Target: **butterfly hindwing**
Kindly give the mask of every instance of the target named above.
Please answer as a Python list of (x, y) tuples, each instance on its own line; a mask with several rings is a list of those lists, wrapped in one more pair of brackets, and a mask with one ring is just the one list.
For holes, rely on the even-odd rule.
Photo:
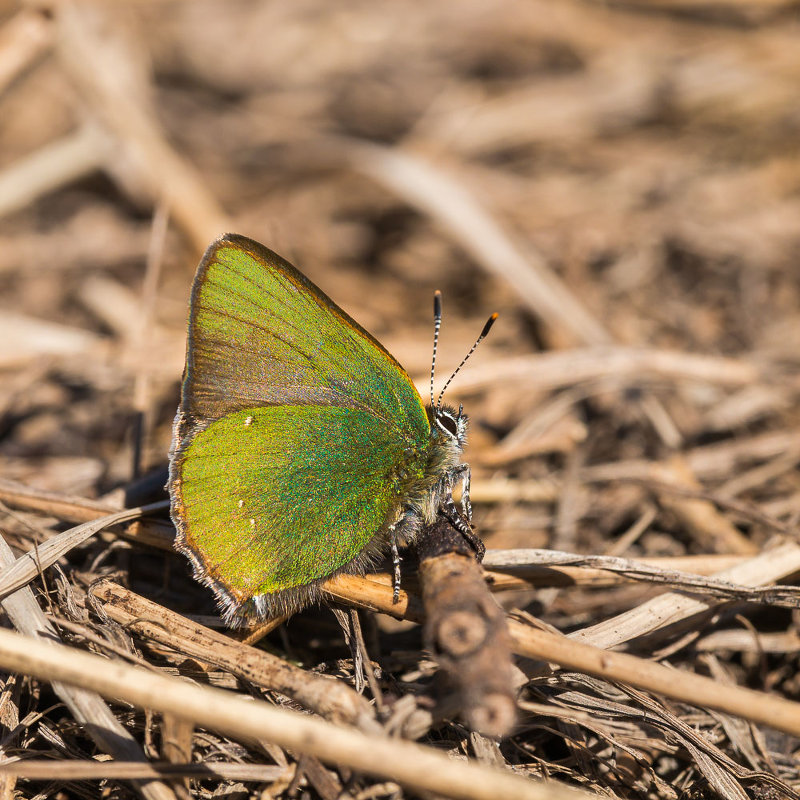
[[(183, 547), (190, 549), (201, 574), (231, 608), (242, 605), (261, 595), (273, 596), (264, 603), (271, 613), (286, 610), (301, 587), (308, 587), (357, 559), (370, 557), (370, 541), (389, 513), (398, 508), (396, 464), (403, 456), (402, 446), (391, 430), (376, 424), (374, 418), (362, 411), (322, 406), (261, 407), (230, 414), (201, 431), (178, 459), (178, 477), (173, 488), (184, 524)], [(340, 445), (346, 439), (348, 450)]]

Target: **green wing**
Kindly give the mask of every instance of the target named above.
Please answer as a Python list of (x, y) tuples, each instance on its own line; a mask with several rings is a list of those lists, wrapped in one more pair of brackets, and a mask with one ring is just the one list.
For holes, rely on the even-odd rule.
[(243, 237), (227, 235), (210, 247), (198, 270), (192, 294), (186, 369), (171, 458), (170, 481), (173, 519), (178, 530), (177, 547), (191, 559), (197, 576), (215, 590), (231, 623), (251, 614), (265, 615), (295, 608), (308, 599), (322, 579), (349, 565), (366, 563), (378, 548), (378, 534), (399, 511), (401, 486), (416, 475), (431, 429), (419, 395), (405, 371), (379, 343), (292, 266), (267, 249)]
[(192, 294), (186, 368), (180, 410), (195, 424), (218, 419), (233, 411), (267, 405), (316, 404), (363, 409), (402, 430), (412, 430), (416, 436), (426, 436), (430, 426), (421, 400), (406, 371), (379, 343), (302, 274), (272, 251), (245, 237), (227, 234), (210, 247), (199, 266)]
[[(265, 604), (270, 613), (282, 611), (307, 598), (300, 592), (362, 556), (364, 560), (375, 553), (368, 546), (389, 515), (399, 510), (398, 463), (404, 459), (403, 442), (368, 413), (352, 409), (309, 405), (259, 408), (229, 414), (199, 433), (178, 459), (178, 476), (173, 487), (176, 507), (184, 521), (184, 541), (200, 564), (202, 576), (234, 610), (263, 595), (277, 596)], [(404, 460), (404, 472), (415, 467)]]

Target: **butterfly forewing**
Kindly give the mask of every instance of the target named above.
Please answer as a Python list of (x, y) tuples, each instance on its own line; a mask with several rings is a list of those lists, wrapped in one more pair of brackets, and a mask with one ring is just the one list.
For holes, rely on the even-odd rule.
[(420, 397), (407, 374), (394, 358), (370, 335), (297, 270), (271, 251), (244, 237), (229, 235), (212, 245), (200, 265), (193, 289), (186, 371), (182, 397), (182, 411), (200, 423), (240, 409), (267, 405), (312, 404), (362, 408), (400, 429), (423, 437), (430, 428)]

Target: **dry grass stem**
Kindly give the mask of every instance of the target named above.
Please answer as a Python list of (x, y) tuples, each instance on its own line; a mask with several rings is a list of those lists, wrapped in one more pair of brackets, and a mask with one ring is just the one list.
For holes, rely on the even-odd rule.
[(230, 780), (272, 782), (284, 776), (287, 770), (280, 766), (225, 763), (199, 764), (189, 763), (178, 764), (152, 761), (146, 763), (111, 761), (98, 763), (91, 761), (75, 761), (58, 762), (33, 759), (25, 759), (17, 761), (0, 761), (0, 768), (4, 775), (34, 780), (66, 781), (116, 779), (131, 780), (163, 779), (185, 777), (200, 779), (212, 778)]
[[(489, 551), (484, 562), (488, 566), (511, 568), (515, 571), (528, 567), (575, 566), (594, 568), (619, 574), (630, 579), (655, 583), (668, 584), (677, 588), (727, 600), (745, 600), (790, 608), (800, 608), (800, 588), (791, 586), (776, 586), (771, 583), (776, 578), (767, 578), (769, 585), (764, 588), (755, 588), (716, 577), (707, 577), (652, 564), (608, 556), (584, 556), (552, 550), (542, 551), (525, 550), (521, 551), (507, 551), (500, 556)], [(800, 569), (800, 565), (791, 557), (797, 555), (797, 549), (793, 544), (780, 548), (777, 554), (763, 554), (759, 559), (768, 560), (771, 565), (781, 565), (781, 577), (791, 576)], [(749, 570), (745, 573), (746, 566), (740, 562), (738, 574), (750, 574)], [(753, 568), (752, 559), (746, 567)]]
[(464, 187), (441, 171), (414, 155), (369, 144), (352, 142), (347, 145), (353, 166), (378, 181), (390, 187), (413, 205), (424, 210), (452, 233), (486, 270), (504, 279), (517, 290), (523, 302), (555, 329), (565, 329), (580, 342), (595, 344), (605, 343), (610, 339), (601, 325), (539, 257), (529, 250), (525, 255), (491, 216)]
[(711, 678), (687, 673), (623, 653), (611, 652), (577, 642), (511, 619), (508, 625), (515, 652), (526, 657), (553, 661), (561, 666), (599, 677), (623, 682), (642, 689), (705, 708), (710, 708), (741, 717), (795, 735), (800, 735), (800, 704), (769, 694), (734, 686), (723, 686)]
[(53, 40), (53, 34), (51, 22), (44, 13), (34, 8), (24, 8), (18, 12), (0, 28), (0, 93), (45, 55), (51, 47)]
[[(584, 0), (468, 0), (464, 3), (250, 0), (246, 3), (13, 2), (0, 17), (0, 420), (0, 626), (53, 641), (47, 675), (80, 650), (102, 656), (99, 677), (131, 663), (168, 682), (170, 704), (186, 689), (198, 707), (136, 706), (117, 683), (112, 698), (3, 668), (0, 678), (0, 800), (260, 797), (264, 800), (397, 800), (446, 791), (446, 775), (464, 796), (506, 796), (485, 777), (505, 776), (540, 797), (569, 786), (621, 800), (800, 798), (799, 623), (800, 417), (800, 176), (796, 7), (786, 0), (595, 3)], [(488, 547), (482, 571), (470, 556), (441, 557), (433, 582), (414, 547), (401, 548), (402, 592), (393, 604), (390, 559), (365, 576), (340, 575), (322, 585), (322, 603), (245, 629), (226, 631), (212, 593), (192, 579), (166, 508), (167, 462), (185, 358), (187, 305), (200, 251), (226, 229), (253, 237), (287, 258), (388, 349), (427, 397), (431, 359), (431, 294), (441, 288), (447, 308), (437, 358), (438, 390), (492, 312), (500, 313), (491, 332), (448, 388), (446, 401), (467, 413), (474, 529)], [(306, 749), (293, 714), (249, 737), (266, 704), (299, 713), (326, 734)], [(475, 720), (491, 712), (494, 693), (517, 722), (490, 730)], [(267, 379), (243, 354), (230, 379), (260, 387)], [(507, 619), (515, 637), (504, 651), (490, 643)], [(221, 711), (205, 702), (207, 686), (228, 690)], [(346, 495), (328, 493), (319, 502), (336, 507)], [(481, 640), (466, 659), (451, 650)]]
[[(767, 694), (737, 687), (715, 687), (714, 681), (702, 676), (685, 673), (676, 674), (676, 670), (626, 654), (610, 652), (599, 647), (583, 643), (577, 634), (570, 638), (531, 626), (510, 618), (508, 622), (514, 652), (528, 657), (555, 662), (561, 666), (600, 677), (620, 681), (682, 701), (731, 713), (797, 735), (800, 730), (800, 704)], [(326, 584), (326, 591), (333, 599), (351, 602), (359, 607), (398, 616), (404, 612), (406, 618), (421, 622), (423, 614), (411, 597), (401, 597), (400, 603), (392, 604), (392, 587), (353, 576), (339, 576)], [(707, 696), (713, 686), (716, 690)]]
[(472, 391), (496, 385), (512, 384), (521, 380), (539, 391), (554, 390), (587, 382), (612, 379), (624, 384), (641, 384), (651, 381), (714, 383), (724, 386), (744, 386), (758, 379), (759, 373), (755, 366), (735, 359), (688, 353), (607, 346), (564, 350), (495, 360), (491, 365), (480, 365), (459, 377), (460, 391)]
[(327, 677), (310, 674), (266, 652), (258, 650), (205, 627), (135, 594), (109, 581), (100, 581), (91, 588), (92, 596), (102, 602), (105, 613), (116, 622), (124, 626), (143, 640), (157, 642), (178, 652), (209, 663), (226, 670), (258, 686), (284, 694), (329, 719), (361, 727), (367, 731), (375, 731), (374, 716), (368, 703), (348, 687)]
[(6, 216), (28, 206), (38, 198), (102, 168), (111, 157), (110, 140), (95, 126), (88, 123), (62, 139), (7, 166), (0, 173), (0, 216)]
[(164, 510), (168, 505), (161, 502), (143, 507), (124, 510), (78, 526), (53, 537), (43, 544), (34, 548), (16, 560), (14, 564), (0, 572), (0, 597), (3, 597), (27, 584), (41, 573), (41, 571), (52, 565), (71, 550), (99, 532), (115, 525), (137, 519), (151, 511)]
[[(57, 11), (57, 46), (60, 57), (86, 95), (87, 101), (95, 114), (101, 117), (128, 152), (128, 156), (137, 181), (146, 183), (155, 199), (166, 203), (172, 216), (184, 228), (198, 250), (204, 249), (208, 242), (232, 227), (198, 171), (172, 148), (165, 138), (149, 107), (147, 85), (142, 75), (145, 66), (138, 63), (134, 52), (109, 31), (102, 8), (63, 4)], [(113, 164), (108, 160), (105, 167), (110, 168)]]
[(263, 702), (235, 696), (225, 691), (186, 683), (75, 650), (35, 640), (0, 630), (0, 663), (7, 670), (93, 689), (105, 696), (124, 700), (140, 707), (175, 714), (201, 725), (250, 741), (266, 738), (280, 745), (314, 755), (326, 761), (346, 764), (352, 768), (394, 780), (420, 791), (430, 791), (465, 800), (496, 800), (498, 793), (510, 800), (576, 800), (589, 796), (584, 792), (550, 783), (536, 783), (515, 775), (474, 764), (457, 762), (428, 748), (401, 741), (366, 736), (354, 730), (272, 707)]
[[(84, 725), (92, 737), (105, 752), (119, 759), (140, 762), (146, 762), (145, 754), (134, 737), (120, 722), (112, 710), (90, 686), (81, 688), (54, 682), (53, 689), (78, 723)], [(2, 599), (0, 604), (12, 625), (30, 641), (36, 639), (51, 642), (60, 640), (54, 626), (47, 620), (30, 589), (25, 587)], [(150, 780), (137, 786), (139, 794), (147, 800), (175, 800), (175, 796), (165, 783)], [(0, 565), (8, 569), (14, 562), (13, 552), (0, 536)], [(0, 773), (4, 769), (0, 763)]]
[[(651, 599), (630, 610), (578, 631), (572, 635), (575, 640), (606, 648), (611, 648), (637, 637), (650, 634), (669, 625), (673, 625), (696, 615), (706, 613), (712, 605), (703, 600), (678, 593), (667, 593)], [(714, 577), (746, 586), (768, 585), (775, 581), (794, 575), (800, 570), (800, 546), (794, 543), (787, 543), (717, 573)]]

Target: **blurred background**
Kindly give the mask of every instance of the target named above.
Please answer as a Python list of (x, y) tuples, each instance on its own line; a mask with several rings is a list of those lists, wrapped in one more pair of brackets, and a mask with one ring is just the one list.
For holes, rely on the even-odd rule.
[[(800, 438), (796, 425), (800, 227), (800, 35), (797, 5), (779, 0), (489, 2), (143, 1), (0, 4), (0, 476), (34, 486), (85, 497), (107, 497), (131, 480), (137, 418), (144, 433), (140, 473), (165, 463), (183, 361), (188, 293), (200, 253), (226, 229), (250, 235), (287, 257), (383, 342), (425, 389), (432, 346), (431, 293), (443, 289), (445, 310), (439, 378), (456, 366), (491, 311), (500, 312), (499, 323), (451, 388), (450, 401), (463, 401), (472, 421), (471, 461), (478, 523), (490, 546), (539, 546), (631, 554), (750, 553), (798, 513)], [(717, 525), (688, 524), (646, 481), (748, 502), (763, 515)]]
[[(800, 378), (800, 5), (786, 0), (492, 0), (369, 2), (362, 0), (139, 0), (135, 2), (0, 2), (0, 522), (4, 539), (20, 553), (67, 526), (119, 507), (133, 479), (150, 474), (161, 492), (183, 365), (189, 292), (200, 254), (217, 235), (229, 230), (252, 236), (289, 259), (387, 346), (427, 394), (434, 289), (445, 295), (438, 385), (460, 361), (491, 312), (500, 313), (495, 327), (448, 392), (470, 415), (475, 522), (489, 548), (529, 547), (660, 560), (658, 565), (714, 572), (765, 551), (779, 553), (751, 582), (789, 581), (799, 562), (795, 531), (800, 511)], [(797, 741), (675, 702), (651, 725), (657, 701), (625, 697), (613, 686), (571, 672), (539, 670), (525, 689), (517, 732), (499, 748), (454, 723), (414, 733), (456, 754), (600, 788), (610, 796), (668, 798), (749, 796), (738, 781), (749, 769), (799, 785)], [(661, 617), (631, 634), (606, 617), (630, 611), (662, 590), (595, 571), (518, 587), (500, 602), (602, 647), (619, 647), (727, 682), (800, 697), (796, 610), (735, 602), (686, 631), (663, 630)], [(190, 579), (187, 562), (169, 549), (172, 531), (163, 520), (159, 550), (106, 533), (73, 550), (48, 577), (47, 606), (56, 617), (114, 636), (79, 604), (95, 578), (105, 575), (168, 607), (218, 625), (211, 594)], [(435, 668), (412, 624), (366, 616), (367, 637), (387, 698), (431, 708), (438, 695)], [(318, 671), (355, 682), (355, 670), (332, 615), (325, 608), (300, 615), (270, 634), (269, 646)], [(18, 714), (38, 707), (76, 752), (91, 747), (48, 693), (30, 686)], [(188, 670), (183, 654), (137, 638), (134, 643), (161, 669)], [(56, 733), (32, 724), (17, 751), (58, 754)], [(194, 753), (236, 752), (246, 760), (264, 757), (198, 733)], [(125, 709), (120, 713), (138, 736), (151, 722)], [(26, 506), (32, 488), (55, 493), (61, 512), (52, 511), (50, 494)], [(372, 789), (357, 797), (399, 796), (399, 789)], [(767, 550), (781, 536), (788, 550)]]

